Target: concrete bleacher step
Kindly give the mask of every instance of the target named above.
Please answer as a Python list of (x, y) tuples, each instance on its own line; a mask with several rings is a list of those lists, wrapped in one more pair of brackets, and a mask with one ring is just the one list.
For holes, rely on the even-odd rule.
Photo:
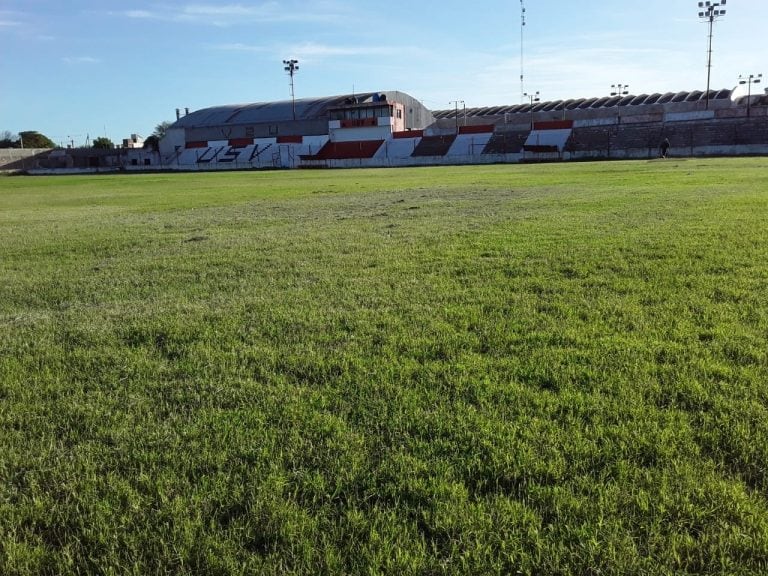
[(611, 129), (605, 126), (596, 126), (594, 127), (588, 127), (574, 128), (570, 137), (566, 144), (565, 150), (569, 152), (577, 152), (600, 151), (610, 149)]
[(516, 154), (522, 152), (526, 140), (530, 131), (516, 131), (510, 132), (494, 133), (491, 137), (483, 150), (482, 154)]
[(471, 156), (482, 153), (491, 137), (493, 135), (490, 133), (473, 133), (459, 134), (445, 156)]
[(431, 136), (424, 136), (414, 150), (412, 154), (413, 157), (436, 156), (445, 156), (456, 139), (456, 134), (451, 135)]
[(333, 142), (328, 142), (315, 154), (301, 154), (301, 160), (334, 160), (355, 159), (372, 158), (377, 152), (384, 142), (384, 140), (373, 140), (369, 141)]

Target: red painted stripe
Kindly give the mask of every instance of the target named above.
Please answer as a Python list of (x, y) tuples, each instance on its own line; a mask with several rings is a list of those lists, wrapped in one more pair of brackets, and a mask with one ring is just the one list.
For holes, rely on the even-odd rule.
[(341, 128), (371, 127), (375, 127), (378, 125), (377, 118), (364, 118), (362, 119), (351, 119), (341, 120), (340, 123)]
[(303, 136), (299, 135), (288, 135), (284, 136), (278, 136), (276, 140), (277, 144), (282, 144), (295, 143), (299, 144), (303, 143)]
[(208, 142), (206, 141), (190, 141), (192, 142), (187, 142), (185, 147), (188, 149), (199, 148), (208, 148)]
[(460, 134), (471, 134), (492, 133), (494, 129), (493, 125), (472, 125), (468, 126), (462, 126), (458, 129)]
[(573, 120), (556, 120), (554, 121), (550, 121), (534, 122), (534, 130), (539, 130), (541, 131), (546, 130), (573, 129)]
[(315, 156), (302, 156), (302, 159), (313, 160), (344, 159), (372, 158), (384, 142), (381, 140), (375, 141), (328, 142)]
[(229, 145), (233, 147), (245, 147), (253, 144), (253, 138), (235, 138), (228, 141)]

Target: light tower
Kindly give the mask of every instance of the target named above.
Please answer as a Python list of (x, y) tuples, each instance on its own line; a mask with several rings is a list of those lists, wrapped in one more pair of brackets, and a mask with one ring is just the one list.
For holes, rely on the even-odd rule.
[(719, 18), (726, 15), (726, 9), (718, 9), (726, 4), (726, 0), (721, 0), (718, 2), (707, 1), (698, 3), (699, 12), (698, 13), (700, 19), (709, 23), (709, 37), (708, 52), (706, 102), (706, 109), (709, 109), (711, 69), (712, 49), (713, 27), (714, 21)]
[(290, 83), (292, 103), (293, 120), (296, 120), (295, 96), (294, 87), (294, 77), (295, 73), (299, 70), (298, 60), (294, 59), (288, 60), (283, 60), (283, 64), (285, 65), (284, 70), (289, 73), (290, 79)]
[(748, 76), (739, 75), (739, 84), (744, 86), (744, 84), (748, 85), (747, 110), (747, 116), (750, 117), (751, 99), (751, 85), (760, 83), (762, 78), (762, 74), (751, 74)]
[(464, 107), (464, 125), (466, 125), (466, 106), (465, 101), (461, 100), (450, 101), (449, 104), (455, 104), (455, 114), (456, 132), (458, 135), (459, 129), (459, 116), (458, 112), (459, 108), (458, 108), (461, 103)]
[[(612, 90), (610, 94), (612, 97), (617, 96), (622, 97), (628, 95), (629, 93), (628, 91), (629, 85), (623, 84), (615, 84), (610, 86)], [(618, 122), (621, 123), (621, 118), (620, 114), (621, 110), (617, 103), (617, 114)]]
[(610, 94), (612, 96), (625, 96), (629, 94), (628, 89), (630, 85), (620, 84), (615, 84), (610, 86), (612, 90)]
[(535, 93), (524, 93), (524, 97), (528, 98), (530, 101), (531, 129), (533, 131), (534, 123), (534, 109), (533, 104), (540, 101), (540, 92), (536, 91)]

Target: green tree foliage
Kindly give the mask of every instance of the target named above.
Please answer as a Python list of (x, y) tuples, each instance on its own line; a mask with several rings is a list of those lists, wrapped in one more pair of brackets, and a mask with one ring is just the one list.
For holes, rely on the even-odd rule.
[(18, 133), (25, 148), (55, 148), (56, 146), (52, 140), (46, 136), (36, 131), (25, 131)]
[(169, 121), (163, 121), (156, 126), (154, 131), (152, 135), (153, 136), (157, 137), (158, 140), (161, 140), (165, 135), (168, 129), (173, 123)]
[(159, 142), (160, 138), (154, 134), (145, 139), (143, 146), (144, 149), (157, 151), (159, 147)]
[(114, 144), (109, 138), (105, 137), (98, 137), (93, 140), (92, 147), (96, 149), (114, 149)]
[(0, 132), (0, 148), (16, 148), (20, 147), (20, 144), (18, 136), (7, 130), (3, 130), (5, 131)]

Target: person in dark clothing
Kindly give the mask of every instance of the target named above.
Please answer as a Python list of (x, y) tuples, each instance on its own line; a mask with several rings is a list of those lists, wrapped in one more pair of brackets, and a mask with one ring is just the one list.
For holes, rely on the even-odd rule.
[(666, 137), (662, 142), (660, 146), (660, 154), (661, 158), (666, 158), (670, 147), (670, 143), (668, 139)]

